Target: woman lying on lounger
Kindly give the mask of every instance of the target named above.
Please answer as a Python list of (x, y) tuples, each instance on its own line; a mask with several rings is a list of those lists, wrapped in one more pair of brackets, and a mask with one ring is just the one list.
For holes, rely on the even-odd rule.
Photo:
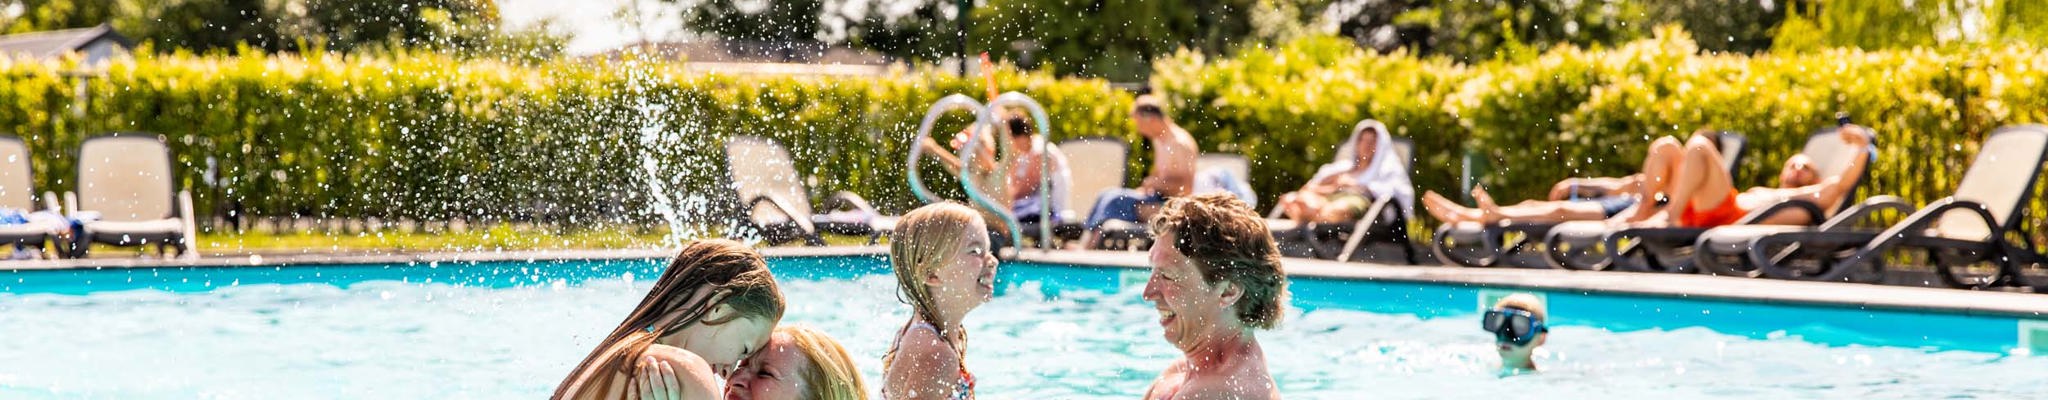
[(1283, 214), (1294, 221), (1305, 223), (1331, 223), (1357, 221), (1368, 210), (1376, 198), (1393, 197), (1404, 215), (1412, 213), (1413, 187), (1403, 163), (1394, 152), (1392, 139), (1386, 126), (1376, 120), (1365, 120), (1356, 126), (1351, 136), (1338, 151), (1337, 161), (1322, 166), (1302, 189), (1282, 195), (1279, 201)]
[[(1722, 184), (1719, 189), (1731, 193), (1734, 188), (1720, 157), (1716, 133), (1702, 129), (1683, 144), (1674, 138), (1664, 137), (1652, 143), (1644, 162), (1644, 172), (1620, 178), (1569, 179), (1553, 186), (1551, 201), (1527, 201), (1509, 206), (1497, 206), (1482, 188), (1475, 188), (1473, 194), (1480, 207), (1474, 208), (1463, 207), (1434, 192), (1425, 193), (1424, 205), (1434, 217), (1450, 223), (1467, 222), (1495, 223), (1503, 221), (1537, 223), (1607, 219), (1613, 223), (1641, 223), (1654, 226), (1670, 223), (1644, 222), (1667, 212), (1664, 206), (1676, 196), (1668, 188), (1683, 186), (1696, 189), (1709, 177), (1717, 177)], [(1782, 168), (1779, 188), (1753, 188), (1739, 204), (1752, 204), (1742, 210), (1761, 207), (1799, 192), (1817, 190), (1830, 182), (1822, 180), (1811, 158), (1802, 154), (1791, 157)], [(1685, 183), (1673, 182), (1685, 174), (1677, 171), (1696, 154), (1710, 164), (1698, 164)], [(1584, 192), (1589, 188), (1606, 195), (1584, 197), (1577, 200), (1557, 200)], [(1815, 204), (1829, 210), (1842, 199), (1837, 194)], [(1841, 176), (1848, 177), (1861, 175), (1861, 161)], [(1744, 211), (1714, 226), (1730, 223), (1744, 215)], [(1843, 191), (1855, 182), (1851, 179), (1839, 182)], [(1783, 219), (1805, 216), (1777, 216), (1775, 222), (1792, 222)], [(1858, 148), (1868, 147), (1867, 133), (1862, 133), (1863, 140)], [(1694, 203), (1719, 207), (1719, 201)], [(1862, 154), (1858, 160), (1867, 160), (1869, 154)], [(1644, 202), (1645, 198), (1666, 200)]]

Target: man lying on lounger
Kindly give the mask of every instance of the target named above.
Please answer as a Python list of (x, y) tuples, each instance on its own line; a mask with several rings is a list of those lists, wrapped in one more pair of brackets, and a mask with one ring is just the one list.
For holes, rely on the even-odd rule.
[[(1530, 200), (1507, 206), (1498, 206), (1483, 188), (1475, 187), (1471, 193), (1480, 206), (1475, 208), (1463, 207), (1433, 191), (1425, 193), (1424, 206), (1431, 215), (1447, 223), (1476, 222), (1492, 224), (1505, 220), (1520, 223), (1549, 223), (1617, 218), (1625, 212), (1636, 208), (1643, 192), (1643, 174), (1638, 173), (1622, 177), (1570, 178), (1554, 184), (1547, 201)], [(1664, 150), (1681, 148), (1675, 138), (1666, 137), (1654, 142), (1644, 164), (1663, 163), (1656, 159)], [(1720, 142), (1719, 132), (1702, 130), (1693, 135), (1717, 146)]]
[[(1841, 129), (1842, 138), (1858, 150), (1849, 166), (1836, 176), (1821, 178), (1811, 158), (1802, 154), (1789, 158), (1781, 170), (1779, 188), (1759, 187), (1737, 194), (1714, 140), (1706, 129), (1696, 133), (1684, 144), (1668, 136), (1653, 142), (1645, 158), (1643, 172), (1629, 177), (1561, 183), (1590, 183), (1616, 189), (1621, 194), (1578, 201), (1530, 201), (1506, 207), (1496, 205), (1481, 187), (1472, 192), (1480, 207), (1464, 208), (1434, 192), (1425, 193), (1424, 204), (1431, 214), (1446, 222), (1553, 222), (1607, 219), (1610, 223), (1652, 227), (1665, 226), (1710, 227), (1731, 224), (1751, 210), (1794, 198), (1813, 202), (1823, 210), (1834, 209), (1853, 186), (1869, 160), (1870, 135), (1861, 126), (1847, 125)], [(1779, 214), (1760, 222), (1767, 224), (1799, 223), (1810, 217), (1796, 214)], [(1667, 204), (1678, 204), (1686, 207), (1663, 207)]]

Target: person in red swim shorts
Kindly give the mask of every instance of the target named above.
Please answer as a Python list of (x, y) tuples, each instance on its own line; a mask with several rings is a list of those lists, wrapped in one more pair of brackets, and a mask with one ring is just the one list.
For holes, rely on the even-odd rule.
[[(1792, 156), (1781, 171), (1779, 187), (1755, 187), (1737, 193), (1721, 156), (1712, 144), (1696, 136), (1681, 147), (1675, 139), (1665, 138), (1652, 145), (1652, 156), (1646, 160), (1643, 189), (1647, 199), (1661, 192), (1670, 206), (1655, 210), (1642, 208), (1627, 220), (1630, 225), (1645, 227), (1671, 226), (1705, 228), (1733, 224), (1752, 210), (1789, 200), (1809, 201), (1823, 210), (1835, 210), (1855, 185), (1871, 158), (1871, 137), (1867, 129), (1856, 125), (1844, 125), (1838, 131), (1842, 141), (1858, 151), (1850, 157), (1849, 165), (1835, 176), (1819, 177), (1813, 166), (1813, 160), (1804, 155)], [(1813, 217), (1797, 213), (1781, 213), (1758, 222), (1762, 224), (1806, 224)]]

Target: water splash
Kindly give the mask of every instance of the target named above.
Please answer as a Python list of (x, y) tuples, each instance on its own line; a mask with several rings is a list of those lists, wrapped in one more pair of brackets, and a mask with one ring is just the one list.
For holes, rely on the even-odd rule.
[(670, 229), (660, 243), (666, 247), (680, 247), (689, 242), (712, 234), (704, 221), (710, 221), (717, 211), (711, 198), (700, 192), (690, 191), (675, 193), (674, 188), (686, 187), (666, 178), (687, 179), (687, 176), (704, 172), (703, 166), (718, 162), (700, 152), (690, 151), (707, 133), (686, 116), (674, 116), (685, 119), (671, 126), (669, 106), (654, 102), (646, 87), (659, 78), (646, 74), (636, 74), (631, 81), (631, 91), (638, 100), (632, 120), (638, 128), (636, 139), (640, 150), (637, 156), (641, 172), (637, 178), (645, 185), (648, 210), (661, 218)]

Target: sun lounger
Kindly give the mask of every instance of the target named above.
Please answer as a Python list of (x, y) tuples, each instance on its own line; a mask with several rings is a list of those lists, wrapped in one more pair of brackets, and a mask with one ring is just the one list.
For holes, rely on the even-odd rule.
[[(1086, 230), (1084, 224), (1096, 197), (1103, 191), (1123, 187), (1128, 150), (1128, 144), (1120, 140), (1106, 137), (1082, 137), (1066, 140), (1055, 145), (1055, 149), (1066, 157), (1070, 179), (1064, 203), (1068, 209), (1056, 211), (1057, 221), (1052, 221), (1055, 240), (1064, 241), (1079, 240)], [(1041, 222), (1025, 222), (1020, 224), (1021, 231), (1028, 237), (1036, 237), (1041, 230)]]
[[(1290, 256), (1302, 256), (1349, 261), (1355, 261), (1369, 254), (1360, 251), (1368, 246), (1381, 245), (1395, 246), (1400, 254), (1398, 260), (1412, 265), (1418, 262), (1413, 246), (1407, 235), (1407, 215), (1393, 198), (1379, 198), (1362, 214), (1360, 219), (1351, 223), (1333, 224), (1303, 224), (1283, 218), (1282, 208), (1276, 204), (1267, 217), (1268, 228), (1279, 243), (1283, 253)], [(1404, 170), (1413, 171), (1414, 143), (1408, 138), (1394, 137), (1393, 141), (1395, 154), (1404, 164)]]
[(795, 168), (787, 150), (772, 140), (751, 136), (735, 136), (728, 139), (725, 146), (728, 165), (728, 180), (736, 196), (742, 216), (729, 236), (742, 237), (754, 235), (774, 246), (799, 239), (812, 246), (825, 245), (820, 232), (869, 237), (871, 243), (893, 231), (897, 217), (880, 215), (868, 202), (856, 194), (842, 191), (833, 194), (826, 205), (846, 211), (829, 215), (814, 214), (807, 187)]
[[(1504, 263), (1524, 267), (1553, 267), (1552, 263), (1544, 259), (1546, 254), (1535, 251), (1552, 230), (1562, 224), (1553, 222), (1516, 223), (1509, 222), (1498, 224), (1462, 223), (1441, 225), (1432, 238), (1432, 250), (1438, 259), (1454, 265), (1470, 267), (1490, 267)], [(1746, 138), (1739, 133), (1723, 131), (1719, 133), (1720, 149), (1724, 157), (1725, 166), (1733, 178), (1746, 153)], [(1607, 229), (1606, 225), (1591, 221), (1563, 223), (1567, 229), (1596, 229), (1602, 233)], [(1605, 251), (1594, 252), (1597, 260), (1606, 258)], [(1571, 256), (1568, 252), (1560, 256)]]
[[(9, 208), (25, 214), (38, 211), (45, 211), (53, 215), (60, 212), (54, 193), (44, 192), (40, 202), (36, 202), (33, 180), (33, 171), (27, 146), (23, 140), (14, 136), (0, 136), (0, 207)], [(69, 227), (65, 224), (31, 219), (27, 223), (0, 225), (0, 244), (8, 244), (33, 247), (40, 250)]]
[[(1610, 229), (1603, 221), (1590, 223), (1578, 222), (1563, 224), (1551, 230), (1546, 237), (1548, 260), (1558, 267), (1572, 269), (1616, 269), (1629, 271), (1691, 273), (1696, 271), (1694, 245), (1710, 228), (1675, 227)], [(1846, 199), (1856, 199), (1856, 188), (1866, 182), (1871, 168), (1865, 168), (1843, 200), (1833, 210), (1824, 210), (1810, 202), (1798, 200), (1776, 203), (1750, 212), (1730, 226), (1711, 228), (1731, 232), (1766, 231), (1776, 229), (1797, 229), (1822, 223), (1829, 217), (1852, 206)], [(1850, 165), (1851, 156), (1860, 150), (1849, 146), (1839, 139), (1838, 127), (1828, 127), (1810, 136), (1801, 153), (1813, 159), (1815, 167), (1820, 176), (1837, 176)], [(1803, 225), (1758, 225), (1762, 221), (1785, 212), (1794, 212), (1807, 216)], [(1869, 146), (1875, 147), (1877, 142), (1874, 138)]]
[(166, 247), (174, 247), (180, 256), (192, 256), (191, 241), (195, 235), (190, 191), (176, 190), (171, 153), (160, 135), (130, 132), (109, 134), (88, 139), (81, 145), (78, 155), (77, 191), (66, 194), (67, 214), (82, 220), (82, 231), (72, 251), (74, 255), (84, 256), (91, 243), (131, 246), (156, 245), (161, 256)]
[[(1127, 249), (1140, 249), (1148, 247), (1151, 236), (1149, 229), (1143, 221), (1132, 221), (1110, 220), (1097, 230), (1104, 248)], [(1244, 156), (1232, 153), (1205, 153), (1198, 156), (1195, 169), (1198, 176), (1218, 169), (1223, 170), (1232, 177), (1241, 178), (1248, 176), (1249, 170), (1249, 161)], [(1092, 198), (1087, 204), (1093, 204)], [(1255, 199), (1246, 201), (1252, 203)]]
[[(2040, 253), (2029, 243), (2014, 244), (2007, 238), (2008, 233), (2021, 233), (2019, 241), (2028, 242), (2023, 215), (2032, 196), (2044, 158), (2048, 158), (2048, 125), (2022, 125), (2001, 128), (1987, 136), (1969, 169), (1964, 174), (1952, 196), (1934, 201), (1884, 230), (1827, 229), (1770, 234), (1752, 240), (1747, 251), (1748, 261), (1768, 277), (1807, 280), (1881, 282), (1884, 277), (1884, 259), (1889, 251), (1907, 249), (1925, 251), (1942, 281), (1950, 286), (1976, 288), (2027, 284), (2017, 270), (2019, 263), (2041, 261)], [(1981, 261), (1997, 264), (1997, 271), (1979, 278), (1956, 270)], [(1783, 257), (1788, 253), (1830, 255), (1818, 262), (1791, 263)], [(1830, 225), (1849, 223), (1845, 221), (1830, 221)]]

